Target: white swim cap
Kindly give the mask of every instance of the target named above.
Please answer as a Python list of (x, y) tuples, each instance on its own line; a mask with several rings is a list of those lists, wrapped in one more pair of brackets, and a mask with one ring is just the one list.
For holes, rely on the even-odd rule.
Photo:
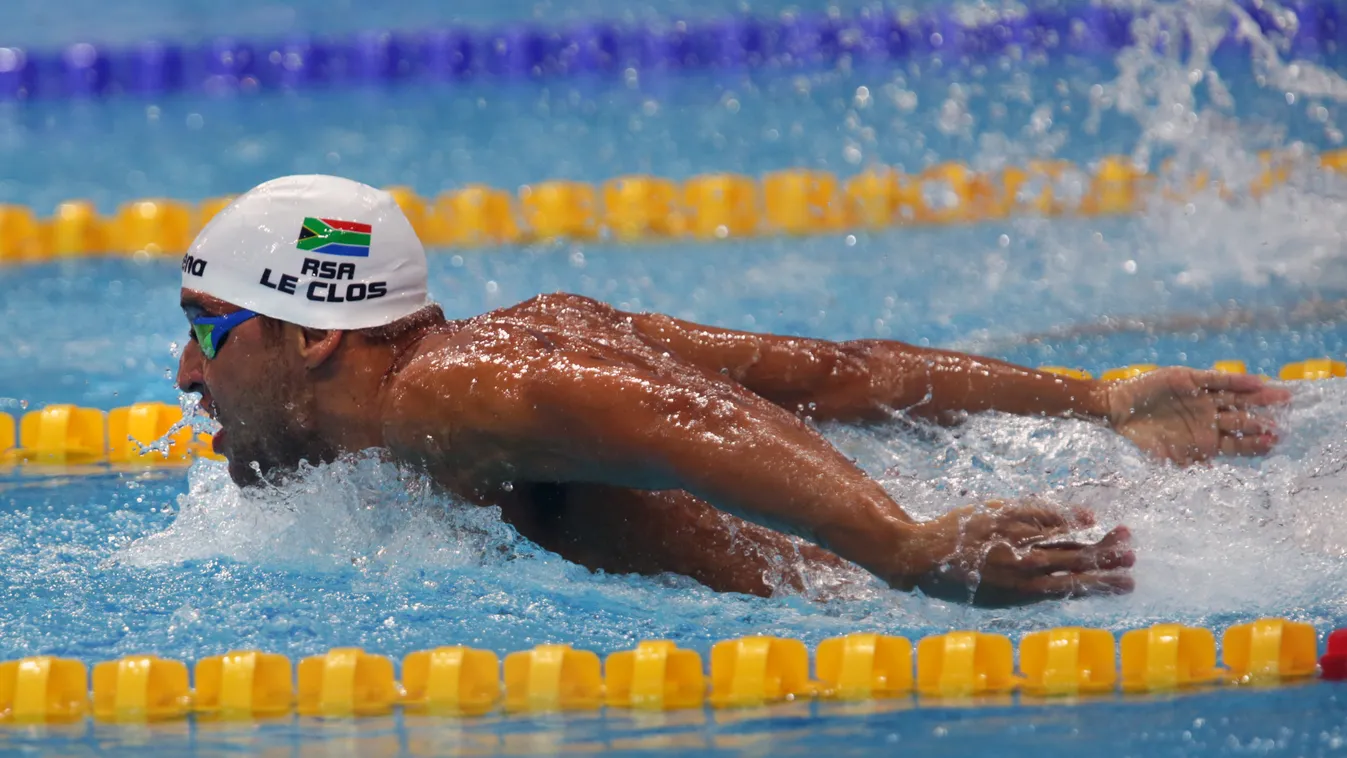
[(425, 250), (406, 217), (389, 193), (348, 179), (322, 175), (284, 176), (257, 186), (218, 213), (197, 236), (182, 261), (182, 286), (276, 319), (315, 329), (357, 329), (386, 325), (428, 305)]

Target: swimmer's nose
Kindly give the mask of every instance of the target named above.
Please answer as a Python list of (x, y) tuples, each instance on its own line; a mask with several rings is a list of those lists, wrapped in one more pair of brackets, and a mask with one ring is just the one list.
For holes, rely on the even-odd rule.
[(202, 374), (203, 356), (198, 345), (195, 341), (189, 341), (180, 356), (176, 384), (180, 391), (200, 393), (204, 390), (204, 379)]

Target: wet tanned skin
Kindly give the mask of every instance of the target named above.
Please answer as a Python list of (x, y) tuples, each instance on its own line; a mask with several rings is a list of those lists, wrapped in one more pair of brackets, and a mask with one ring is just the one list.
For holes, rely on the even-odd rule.
[[(873, 422), (899, 412), (940, 422), (978, 411), (1088, 418), (1108, 424), (1154, 456), (1186, 465), (1220, 454), (1262, 454), (1276, 442), (1274, 424), (1263, 407), (1284, 403), (1288, 395), (1257, 380), (1177, 368), (1111, 385), (1052, 376), (991, 360), (880, 340), (843, 343), (721, 330), (657, 315), (624, 313), (588, 298), (553, 294), (467, 320), (441, 324), (386, 345), (349, 333), (308, 330), (288, 324), (269, 339), (257, 319), (238, 328), (213, 362), (189, 344), (180, 365), (179, 386), (203, 393), (203, 405), (222, 422), (231, 472), (241, 484), (255, 480), (247, 462), (265, 460), (264, 471), (374, 447), (424, 469), (447, 490), (471, 502), (497, 506), (525, 537), (579, 564), (612, 572), (681, 572), (717, 590), (769, 595), (782, 565), (858, 565), (895, 587), (990, 605), (1131, 590), (1129, 532), (1118, 526), (1096, 544), (1054, 541), (1093, 522), (1088, 512), (1031, 501), (963, 507), (930, 522), (916, 523), (871, 479), (816, 432), (809, 421)], [(220, 313), (233, 307), (184, 289), (184, 304)]]

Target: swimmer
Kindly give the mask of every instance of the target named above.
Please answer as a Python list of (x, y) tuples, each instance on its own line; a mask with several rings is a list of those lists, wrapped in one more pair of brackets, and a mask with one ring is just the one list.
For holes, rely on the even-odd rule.
[(1278, 440), (1270, 410), (1290, 396), (1254, 377), (1173, 368), (1114, 384), (1064, 378), (984, 358), (881, 340), (842, 342), (731, 331), (654, 314), (627, 313), (586, 297), (555, 293), (464, 320), (448, 320), (429, 298), (424, 247), (389, 194), (346, 179), (299, 175), (269, 181), (237, 199), (205, 227), (182, 260), (181, 305), (192, 327), (176, 379), (221, 426), (212, 443), (239, 486), (272, 480), (299, 466), (371, 449), (405, 466), (423, 471), (448, 492), (470, 503), (496, 507), (521, 535), (571, 561), (608, 573), (685, 574), (716, 590), (768, 595), (775, 589), (766, 578), (783, 561), (859, 566), (896, 588), (976, 604), (999, 605), (1132, 590), (1130, 533), (1120, 525), (1092, 544), (1069, 538), (1094, 522), (1090, 513), (1034, 500), (969, 505), (918, 523), (877, 483), (815, 431), (813, 422), (882, 422), (897, 413), (938, 422), (984, 411), (1084, 419), (1109, 426), (1152, 456), (1184, 465), (1223, 455), (1264, 455)]

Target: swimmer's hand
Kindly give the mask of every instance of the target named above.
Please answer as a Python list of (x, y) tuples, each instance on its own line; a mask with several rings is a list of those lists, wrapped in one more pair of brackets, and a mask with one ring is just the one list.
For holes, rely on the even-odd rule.
[(1116, 527), (1096, 544), (1048, 540), (1094, 524), (1093, 515), (1082, 508), (1063, 509), (1041, 501), (1032, 500), (1014, 503), (995, 502), (961, 508), (920, 525), (913, 546), (916, 553), (925, 557), (928, 564), (917, 568), (917, 586), (930, 596), (987, 606), (1005, 606), (1078, 596), (1129, 593), (1133, 588), (1133, 580), (1126, 572), (1136, 559), (1129, 547), (1131, 533), (1123, 526)]
[(1269, 386), (1257, 377), (1183, 368), (1167, 368), (1150, 372), (1130, 380), (1106, 384), (1109, 421), (1114, 429), (1151, 456), (1185, 466), (1221, 455), (1253, 456), (1266, 454), (1278, 441), (1277, 426), (1268, 409), (1289, 402), (1290, 394), (1287, 390)]

